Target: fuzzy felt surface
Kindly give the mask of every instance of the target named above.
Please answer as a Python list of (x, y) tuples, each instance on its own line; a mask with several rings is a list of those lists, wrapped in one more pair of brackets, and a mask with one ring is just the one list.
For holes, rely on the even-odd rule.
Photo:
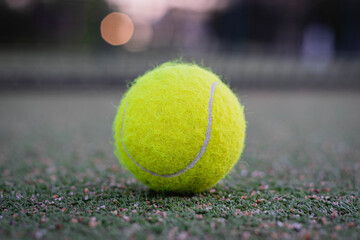
[[(213, 186), (229, 172), (240, 157), (244, 147), (246, 124), (243, 109), (235, 95), (215, 74), (194, 64), (187, 63), (167, 62), (137, 78), (121, 100), (113, 125), (115, 144), (115, 154), (124, 165), (142, 182), (155, 190), (160, 190), (178, 192), (200, 192)], [(208, 106), (211, 86), (214, 82), (218, 82), (213, 95), (211, 137), (205, 152), (194, 167), (177, 176), (167, 178), (160, 176), (155, 176), (145, 171), (133, 162), (135, 161), (144, 168), (160, 175), (173, 174), (187, 167), (195, 158), (203, 144), (208, 123)], [(123, 136), (121, 139), (121, 130), (123, 126)], [(126, 107), (126, 115), (123, 115)]]

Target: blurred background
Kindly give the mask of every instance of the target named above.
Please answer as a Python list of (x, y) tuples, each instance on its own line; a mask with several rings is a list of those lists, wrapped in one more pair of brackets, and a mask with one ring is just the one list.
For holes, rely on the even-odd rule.
[(181, 58), (210, 68), (229, 84), (244, 106), (247, 123), (246, 148), (225, 186), (237, 186), (241, 189), (258, 176), (265, 176), (261, 181), (265, 185), (268, 179), (274, 178), (285, 186), (317, 186), (344, 189), (359, 189), (360, 183), (360, 51), (360, 0), (60, 0), (2, 0), (0, 6), (0, 182), (25, 179), (42, 178), (50, 184), (59, 184), (65, 189), (69, 188), (66, 176), (89, 176), (89, 181), (95, 185), (112, 175), (128, 179), (125, 171), (117, 171), (117, 162), (113, 153), (112, 123), (121, 97), (132, 80), (146, 71), (166, 61)]
[(181, 58), (185, 60), (194, 60), (212, 69), (233, 86), (244, 88), (302, 88), (335, 89), (342, 88), (351, 89), (360, 87), (360, 2), (356, 0), (276, 0), (272, 1), (260, 0), (151, 0), (74, 0), (70, 1), (58, 0), (5, 0), (0, 2), (0, 89), (61, 88), (112, 88), (116, 86), (122, 87), (144, 71), (170, 59)]

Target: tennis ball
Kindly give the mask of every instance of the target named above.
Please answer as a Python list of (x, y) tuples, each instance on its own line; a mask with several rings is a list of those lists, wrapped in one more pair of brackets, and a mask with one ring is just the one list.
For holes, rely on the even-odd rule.
[(142, 182), (155, 190), (178, 192), (182, 193), (187, 192), (193, 193), (200, 192), (213, 186), (231, 170), (241, 155), (244, 145), (246, 125), (243, 109), (234, 93), (213, 73), (194, 64), (178, 62), (167, 62), (137, 78), (121, 100), (113, 125), (115, 144), (115, 154), (126, 167)]

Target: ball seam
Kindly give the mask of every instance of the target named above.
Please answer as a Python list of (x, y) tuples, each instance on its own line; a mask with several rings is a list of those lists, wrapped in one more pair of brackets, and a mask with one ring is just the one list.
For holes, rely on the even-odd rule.
[(208, 106), (208, 120), (207, 129), (205, 134), (205, 138), (202, 146), (199, 152), (196, 156), (191, 163), (184, 168), (172, 174), (159, 174), (149, 170), (140, 165), (140, 164), (133, 159), (125, 145), (123, 138), (123, 134), (125, 115), (128, 102), (126, 102), (126, 103), (123, 114), (121, 126), (121, 141), (124, 149), (128, 156), (132, 161), (132, 162), (144, 171), (145, 171), (154, 176), (162, 177), (165, 178), (169, 178), (178, 176), (182, 174), (195, 166), (205, 152), (211, 138), (212, 116), (213, 97), (218, 82), (214, 82), (211, 86), (209, 99)]

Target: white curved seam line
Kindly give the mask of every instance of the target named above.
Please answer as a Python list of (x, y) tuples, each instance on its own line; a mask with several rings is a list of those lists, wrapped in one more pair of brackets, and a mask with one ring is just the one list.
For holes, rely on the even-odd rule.
[(181, 170), (175, 173), (171, 174), (158, 174), (147, 169), (143, 167), (132, 158), (124, 143), (123, 138), (123, 129), (125, 116), (126, 108), (128, 103), (126, 103), (123, 115), (121, 129), (121, 141), (124, 148), (128, 156), (138, 167), (154, 176), (164, 177), (165, 178), (169, 178), (181, 175), (181, 174), (194, 167), (206, 151), (206, 149), (209, 143), (211, 137), (212, 117), (212, 113), (213, 97), (217, 83), (218, 82), (214, 82), (211, 86), (209, 99), (208, 108), (208, 121), (207, 128), (204, 141), (202, 146), (199, 152), (192, 162), (187, 166)]

